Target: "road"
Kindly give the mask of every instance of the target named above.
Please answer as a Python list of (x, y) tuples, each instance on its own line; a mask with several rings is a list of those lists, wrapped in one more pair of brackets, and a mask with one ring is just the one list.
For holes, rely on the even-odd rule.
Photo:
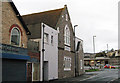
[(101, 71), (91, 72), (86, 72), (84, 75), (72, 78), (69, 78), (58, 80), (51, 82), (52, 83), (54, 82), (55, 83), (59, 82), (58, 83), (60, 82), (65, 83), (120, 83), (120, 82), (114, 82), (114, 80), (118, 78), (118, 69), (105, 69)]
[(95, 74), (96, 72), (96, 75), (92, 76), (89, 78), (87, 78), (80, 81), (90, 81), (103, 82), (101, 83), (105, 82), (109, 83), (113, 81), (118, 78), (118, 69), (105, 69), (102, 71), (95, 72), (91, 72), (89, 73), (94, 73)]

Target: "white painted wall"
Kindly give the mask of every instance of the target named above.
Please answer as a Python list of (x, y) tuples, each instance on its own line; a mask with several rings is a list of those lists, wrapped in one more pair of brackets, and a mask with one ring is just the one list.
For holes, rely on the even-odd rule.
[(80, 39), (76, 37), (75, 40), (75, 46), (77, 49), (77, 45), (80, 40), (80, 44), (84, 45), (83, 44), (83, 40)]
[[(44, 46), (45, 50), (44, 55), (44, 61), (48, 61), (48, 80), (55, 79), (59, 78), (58, 77), (58, 31), (52, 28), (45, 24), (43, 25), (45, 25), (44, 32), (45, 33), (49, 34), (49, 35), (48, 39), (49, 37), (48, 42), (49, 43), (45, 43)], [(51, 44), (51, 36), (53, 36), (53, 44)], [(42, 56), (42, 51), (41, 54)], [(42, 49), (42, 46), (41, 47)]]

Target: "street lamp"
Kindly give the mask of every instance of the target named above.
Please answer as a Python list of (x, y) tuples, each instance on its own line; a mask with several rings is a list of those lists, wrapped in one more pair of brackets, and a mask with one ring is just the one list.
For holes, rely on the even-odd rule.
[(93, 46), (94, 56), (94, 70), (95, 68), (95, 42), (94, 38), (97, 36), (93, 36)]
[(108, 43), (107, 45), (107, 54), (108, 52)]
[(97, 36), (93, 36), (93, 46), (94, 56), (94, 70), (95, 68), (95, 42), (94, 38)]
[(75, 78), (77, 75), (77, 62), (76, 49), (76, 45), (75, 42), (76, 44), (75, 39), (75, 27), (79, 26), (78, 25), (74, 25), (74, 46), (75, 58)]

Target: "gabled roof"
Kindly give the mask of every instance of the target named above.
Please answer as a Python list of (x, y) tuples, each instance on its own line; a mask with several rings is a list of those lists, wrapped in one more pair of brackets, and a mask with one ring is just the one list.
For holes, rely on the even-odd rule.
[(30, 14), (26, 15), (23, 16), (23, 18), (26, 24), (28, 25), (31, 24), (29, 25), (39, 23), (44, 23), (48, 25), (53, 28), (55, 28), (58, 21), (60, 17), (61, 13), (64, 8), (59, 8), (61, 9), (52, 10), (43, 12)]
[(27, 35), (30, 35), (31, 34), (29, 30), (25, 24), (21, 16), (14, 3), (12, 1), (10, 2), (9, 2), (15, 13), (17, 17), (21, 23), (26, 32)]

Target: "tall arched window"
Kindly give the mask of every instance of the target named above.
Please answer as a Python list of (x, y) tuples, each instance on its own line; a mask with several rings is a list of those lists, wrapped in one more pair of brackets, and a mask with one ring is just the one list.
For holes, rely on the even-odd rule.
[(18, 45), (19, 47), (20, 43), (20, 33), (19, 29), (15, 27), (15, 29), (14, 27), (11, 31), (11, 44), (14, 45)]
[(70, 31), (68, 25), (65, 26), (64, 34), (64, 38), (65, 44), (70, 46)]

